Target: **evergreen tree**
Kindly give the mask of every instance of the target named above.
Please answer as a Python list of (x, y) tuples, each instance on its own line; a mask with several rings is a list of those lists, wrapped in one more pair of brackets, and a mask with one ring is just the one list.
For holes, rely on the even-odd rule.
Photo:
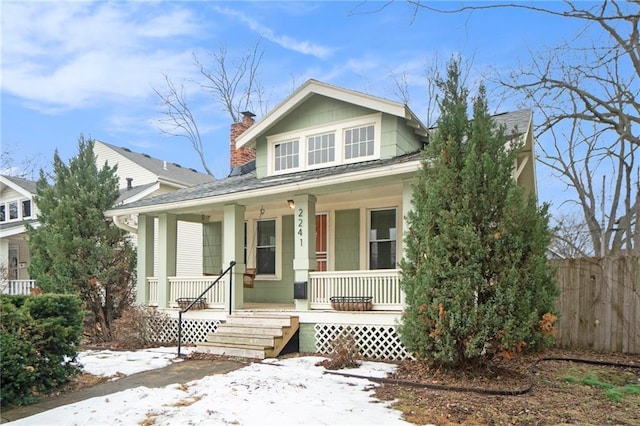
[(31, 255), (29, 272), (43, 292), (56, 293), (72, 293), (80, 295), (87, 313), (87, 324), (92, 326), (95, 338), (104, 341), (111, 340), (111, 324), (133, 300), (133, 288), (136, 259), (135, 252), (124, 231), (116, 227), (112, 221), (104, 216), (104, 212), (115, 204), (119, 194), (116, 168), (105, 165), (98, 170), (93, 148), (95, 143), (81, 136), (78, 141), (79, 153), (66, 166), (56, 151), (54, 155), (52, 185), (48, 183), (46, 174), (41, 170), (34, 201), (39, 211), (37, 227), (27, 226), (28, 245)]
[(401, 284), (406, 295), (407, 305), (399, 330), (403, 342), (417, 357), (433, 364), (456, 366), (485, 362), (497, 355), (510, 356), (524, 349), (539, 349), (550, 342), (549, 331), (555, 318), (552, 314), (554, 298), (557, 294), (553, 271), (547, 263), (546, 250), (551, 240), (546, 205), (539, 209), (534, 198), (525, 200), (522, 189), (516, 185), (513, 176), (517, 146), (506, 147), (505, 128), (498, 128), (488, 113), (485, 90), (481, 88), (473, 106), (473, 120), (467, 118), (467, 90), (461, 86), (459, 64), (453, 60), (449, 65), (447, 81), (439, 83), (442, 90), (441, 115), (435, 132), (423, 154), (422, 168), (413, 189), (413, 210), (407, 214), (408, 230), (404, 240), (406, 255), (401, 263), (402, 273)]

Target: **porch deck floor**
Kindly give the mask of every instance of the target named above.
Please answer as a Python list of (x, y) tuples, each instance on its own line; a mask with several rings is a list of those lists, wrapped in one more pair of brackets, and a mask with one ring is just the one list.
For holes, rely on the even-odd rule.
[(279, 303), (249, 303), (245, 302), (242, 309), (237, 310), (240, 311), (281, 311), (285, 312), (290, 311), (295, 311), (295, 304)]

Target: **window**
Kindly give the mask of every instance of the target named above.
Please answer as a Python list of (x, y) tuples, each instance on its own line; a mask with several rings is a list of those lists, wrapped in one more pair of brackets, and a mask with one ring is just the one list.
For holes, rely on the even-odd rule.
[(382, 112), (368, 115), (320, 124), (316, 126), (301, 128), (267, 136), (267, 175), (275, 175), (332, 166), (343, 163), (352, 163), (380, 158), (382, 138)]
[(345, 159), (349, 159), (362, 157), (373, 156), (374, 154), (374, 124), (362, 127), (345, 130)]
[(370, 211), (369, 249), (369, 269), (394, 269), (396, 266), (396, 209), (386, 209), (384, 210), (374, 210)]
[(14, 201), (9, 203), (9, 220), (18, 219), (18, 202), (16, 201)]
[(6, 221), (5, 205), (3, 204), (1, 205), (0, 206), (0, 222), (2, 222)]
[(312, 136), (307, 139), (308, 153), (308, 165), (313, 165), (331, 162), (335, 162), (335, 133), (329, 133), (327, 134)]
[(278, 171), (291, 169), (295, 169), (299, 167), (299, 140), (293, 140), (291, 141), (279, 143), (275, 145), (274, 159), (275, 161), (273, 170)]
[(22, 216), (23, 218), (27, 218), (31, 216), (31, 201), (29, 200), (26, 200), (22, 201)]
[(260, 275), (275, 275), (276, 271), (276, 220), (261, 220), (257, 222), (257, 240), (256, 263), (256, 273)]

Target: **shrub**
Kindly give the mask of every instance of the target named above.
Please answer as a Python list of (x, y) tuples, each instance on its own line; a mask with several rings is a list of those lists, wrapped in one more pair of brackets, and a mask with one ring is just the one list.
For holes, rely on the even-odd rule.
[(81, 334), (83, 314), (79, 297), (71, 295), (16, 296), (3, 295), (0, 299), (0, 343), (2, 378), (0, 404), (4, 407), (35, 402), (41, 394), (48, 393), (66, 382), (79, 371), (75, 363)]
[(346, 329), (341, 331), (339, 335), (331, 342), (331, 358), (327, 360), (322, 361), (318, 364), (330, 370), (334, 370), (346, 368), (357, 368), (359, 365), (360, 354), (358, 345), (349, 328), (347, 327)]

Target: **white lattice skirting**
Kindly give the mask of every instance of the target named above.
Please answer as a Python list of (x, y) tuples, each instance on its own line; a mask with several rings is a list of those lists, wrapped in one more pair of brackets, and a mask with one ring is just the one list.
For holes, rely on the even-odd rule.
[[(182, 324), (182, 344), (194, 344), (205, 341), (208, 334), (214, 332), (220, 323), (218, 320), (209, 320), (183, 319)], [(178, 318), (149, 318), (150, 334), (150, 338), (153, 342), (160, 343), (175, 343), (178, 339)]]
[(333, 351), (333, 341), (343, 333), (349, 333), (354, 339), (359, 349), (361, 355), (366, 358), (388, 360), (399, 360), (410, 359), (411, 357), (402, 343), (398, 335), (394, 326), (374, 325), (354, 325), (332, 324), (316, 324), (314, 328), (316, 351), (323, 354), (331, 354)]

